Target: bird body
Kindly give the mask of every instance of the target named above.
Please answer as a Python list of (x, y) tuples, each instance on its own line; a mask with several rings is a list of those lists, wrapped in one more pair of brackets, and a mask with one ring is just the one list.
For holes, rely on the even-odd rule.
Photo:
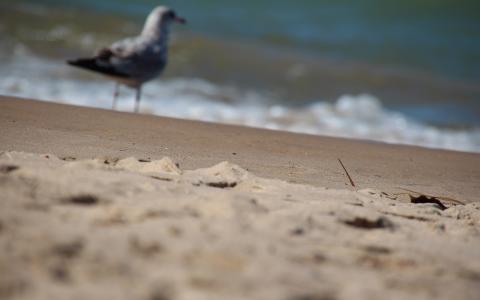
[(177, 16), (174, 11), (164, 6), (161, 6), (154, 9), (148, 16), (143, 29), (140, 35), (136, 37), (123, 39), (114, 43), (110, 46), (102, 49), (96, 53), (93, 57), (76, 59), (67, 61), (70, 65), (99, 73), (108, 77), (117, 82), (114, 95), (113, 108), (115, 108), (118, 91), (118, 84), (122, 84), (137, 90), (135, 111), (138, 111), (140, 99), (141, 88), (144, 83), (153, 79), (161, 75), (167, 64), (168, 58), (168, 42), (170, 25), (174, 22), (185, 24), (185, 20)]

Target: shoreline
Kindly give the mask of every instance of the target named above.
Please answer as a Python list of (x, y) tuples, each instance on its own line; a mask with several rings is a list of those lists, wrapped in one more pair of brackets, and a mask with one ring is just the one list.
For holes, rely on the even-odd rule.
[(133, 156), (142, 159), (160, 159), (165, 156), (170, 157), (185, 169), (193, 169), (210, 166), (223, 161), (230, 161), (259, 176), (284, 180), (290, 182), (330, 188), (352, 188), (337, 159), (341, 159), (358, 188), (373, 188), (388, 192), (398, 191), (399, 187), (437, 196), (449, 197), (466, 202), (476, 201), (480, 188), (480, 154), (430, 149), (412, 146), (386, 144), (375, 142), (326, 137), (220, 124), (120, 112), (0, 96), (0, 151), (22, 151), (36, 153), (48, 153), (63, 157), (73, 157), (77, 159), (96, 158), (123, 158)]

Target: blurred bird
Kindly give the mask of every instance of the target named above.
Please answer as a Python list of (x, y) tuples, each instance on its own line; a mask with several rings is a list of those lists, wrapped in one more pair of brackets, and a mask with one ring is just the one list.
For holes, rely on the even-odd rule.
[(143, 30), (139, 36), (117, 41), (110, 46), (102, 49), (96, 53), (93, 57), (66, 61), (70, 65), (99, 73), (108, 77), (116, 82), (114, 91), (112, 108), (115, 109), (119, 90), (119, 84), (125, 85), (136, 90), (135, 103), (134, 111), (138, 113), (140, 102), (142, 84), (159, 76), (167, 65), (168, 55), (168, 42), (170, 26), (174, 22), (182, 24), (186, 23), (185, 19), (180, 17), (170, 8), (163, 6), (159, 6), (152, 10), (146, 20)]

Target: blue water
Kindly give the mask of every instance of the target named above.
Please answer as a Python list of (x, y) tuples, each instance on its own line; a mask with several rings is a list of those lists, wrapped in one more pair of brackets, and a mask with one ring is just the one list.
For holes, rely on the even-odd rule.
[(453, 78), (459, 78), (480, 81), (480, 1), (470, 0), (408, 0), (404, 1), (354, 0), (298, 0), (257, 1), (185, 0), (168, 1), (144, 0), (137, 1), (125, 0), (81, 0), (71, 1), (47, 0), (33, 2), (80, 7), (106, 13), (122, 14), (142, 19), (152, 8), (160, 3), (173, 7), (190, 21), (189, 31), (249, 41), (256, 41), (276, 45), (291, 46), (304, 51), (342, 59), (355, 60), (398, 67), (418, 69), (441, 74)]

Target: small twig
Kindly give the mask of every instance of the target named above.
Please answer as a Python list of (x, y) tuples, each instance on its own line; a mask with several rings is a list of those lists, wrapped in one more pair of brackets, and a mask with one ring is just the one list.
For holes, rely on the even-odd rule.
[(344, 165), (340, 159), (338, 157), (338, 160), (340, 164), (344, 170), (349, 180), (351, 185), (353, 186), (351, 187), (355, 187), (355, 184), (352, 179)]

